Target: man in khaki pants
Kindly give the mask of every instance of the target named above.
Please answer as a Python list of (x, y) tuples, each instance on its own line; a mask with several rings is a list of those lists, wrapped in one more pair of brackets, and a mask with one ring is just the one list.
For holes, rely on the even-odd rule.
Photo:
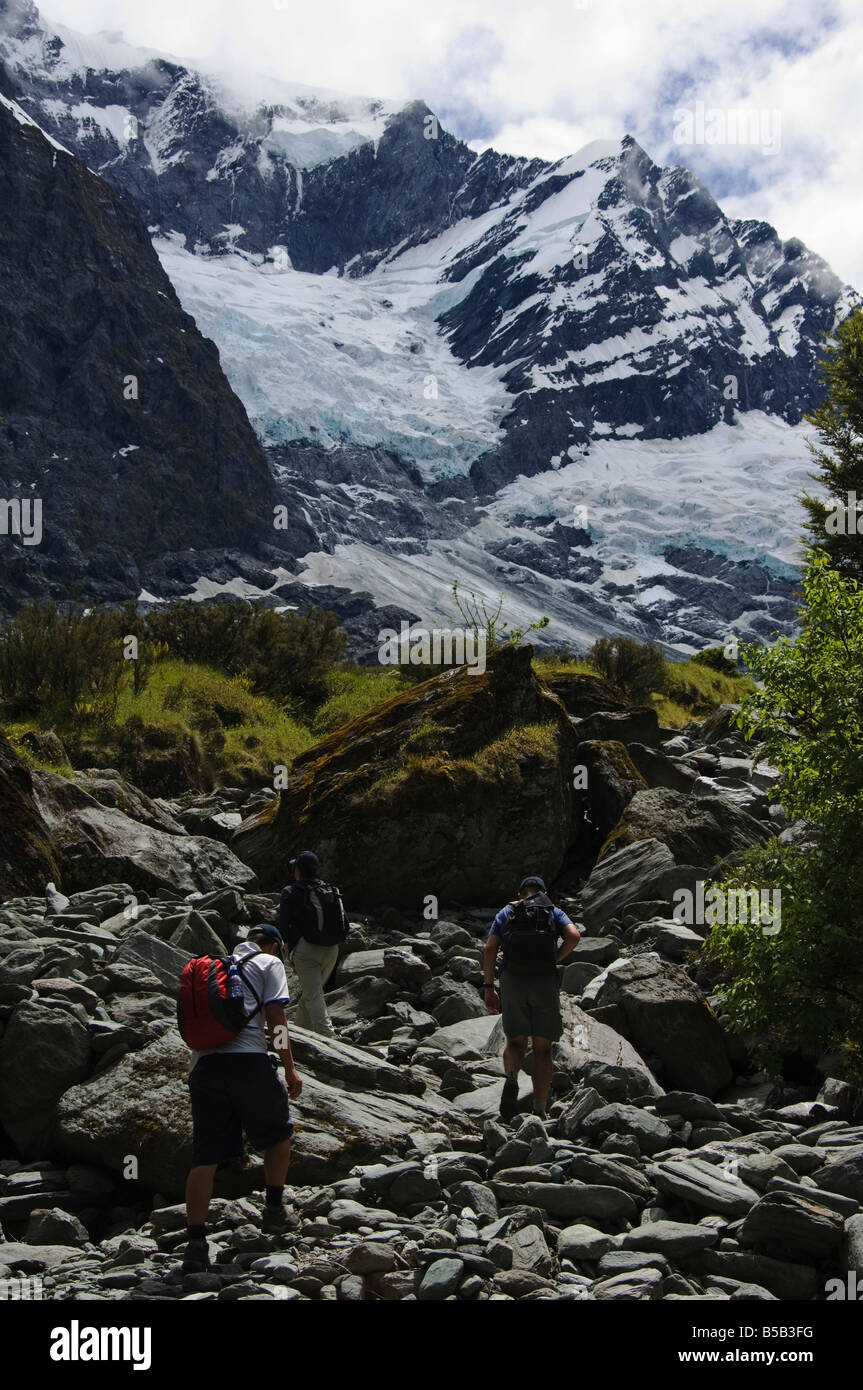
[(302, 995), (294, 1020), (296, 1025), (327, 1036), (334, 1036), (335, 1032), (326, 1007), (324, 988), (335, 968), (339, 957), (339, 943), (347, 937), (348, 922), (338, 890), (318, 878), (319, 860), (312, 851), (303, 851), (290, 864), (293, 870), (293, 880), (282, 892), (279, 911), (279, 927), (287, 943), (291, 962), (302, 986)]

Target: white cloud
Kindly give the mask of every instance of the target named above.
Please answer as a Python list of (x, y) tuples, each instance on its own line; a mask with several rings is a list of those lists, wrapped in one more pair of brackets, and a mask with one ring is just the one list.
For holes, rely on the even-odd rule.
[[(128, 41), (194, 57), (209, 69), (244, 66), (291, 80), (395, 99), (423, 97), (453, 131), (478, 149), (490, 144), (513, 153), (559, 158), (593, 139), (632, 133), (659, 163), (685, 163), (694, 169), (731, 214), (771, 220), (783, 237), (798, 236), (828, 260), (839, 275), (863, 288), (858, 138), (861, 110), (858, 55), (863, 49), (863, 14), (854, 0), (701, 0), (685, 7), (674, 0), (538, 0), (438, 0), (407, 5), (404, 0), (246, 0), (241, 11), (231, 0), (151, 0), (48, 0), (50, 17), (85, 31), (122, 28)], [(678, 146), (673, 139), (675, 108), (698, 101), (720, 108), (743, 106), (780, 114), (782, 144), (775, 155), (729, 145)]]

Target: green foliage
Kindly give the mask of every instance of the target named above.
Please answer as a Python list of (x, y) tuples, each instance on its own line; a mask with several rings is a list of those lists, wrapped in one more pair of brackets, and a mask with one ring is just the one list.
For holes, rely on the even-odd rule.
[(487, 654), (506, 644), (519, 645), (526, 633), (546, 629), (550, 620), (546, 615), (524, 627), (511, 627), (508, 621), (501, 618), (504, 595), (500, 595), (496, 607), (491, 607), (483, 597), (478, 598), (471, 591), (466, 598), (460, 590), (458, 578), (452, 583), (452, 593), (455, 606), (464, 628), (485, 634)]
[(659, 648), (652, 644), (643, 644), (626, 637), (601, 638), (589, 649), (588, 659), (601, 676), (619, 687), (637, 703), (645, 702), (651, 693), (662, 693), (666, 683), (666, 663)]
[(822, 377), (828, 389), (827, 401), (807, 418), (817, 429), (819, 445), (811, 444), (810, 449), (821, 470), (811, 476), (825, 486), (829, 496), (828, 503), (804, 494), (801, 500), (809, 516), (807, 527), (811, 543), (827, 552), (834, 567), (847, 577), (863, 580), (863, 534), (842, 534), (836, 527), (836, 516), (842, 516), (843, 530), (849, 530), (848, 518), (844, 517), (849, 492), (856, 492), (859, 506), (850, 516), (851, 524), (863, 523), (863, 311), (856, 309), (840, 325), (822, 363)]
[(710, 647), (702, 650), (691, 658), (692, 662), (712, 669), (730, 677), (738, 676), (738, 668), (736, 662), (725, 656), (723, 649), (719, 647)]
[(330, 673), (326, 681), (327, 696), (312, 717), (311, 728), (316, 736), (323, 737), (406, 689), (411, 683), (402, 668), (374, 668), (354, 666), (342, 668)]
[(863, 611), (863, 587), (835, 572), (823, 551), (810, 551), (804, 584), (806, 602), (800, 635), (794, 642), (782, 637), (772, 649), (745, 647), (741, 653), (760, 686), (744, 700), (738, 722), (749, 735), (757, 731), (765, 741), (764, 756), (782, 771), (781, 802), (789, 816), (811, 822), (813, 845), (790, 847), (775, 841), (746, 855), (729, 881), (782, 889), (781, 931), (766, 936), (756, 927), (714, 926), (707, 950), (733, 974), (725, 995), (728, 1013), (737, 1026), (761, 1033), (774, 1056), (788, 1047), (823, 1047), (843, 1050), (850, 1074), (863, 1075), (863, 960), (860, 949), (860, 904), (863, 899)]
[(187, 600), (148, 615), (147, 632), (151, 639), (165, 644), (171, 653), (185, 661), (217, 666), (233, 675), (248, 675), (254, 690), (289, 706), (294, 713), (304, 713), (327, 696), (325, 678), (334, 665), (345, 657), (346, 638), (334, 613), (313, 608), (304, 615), (282, 613), (256, 605), (222, 603), (204, 606)]
[(68, 710), (87, 702), (114, 703), (127, 674), (121, 646), (121, 613), (97, 610), (89, 614), (79, 603), (38, 602), (27, 605), (0, 627), (0, 696), (11, 712), (26, 712), (52, 707)]

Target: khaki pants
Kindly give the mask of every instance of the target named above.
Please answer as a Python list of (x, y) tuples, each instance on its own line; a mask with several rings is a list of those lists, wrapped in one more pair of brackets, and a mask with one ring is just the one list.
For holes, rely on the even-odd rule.
[(335, 1032), (327, 1011), (323, 991), (324, 986), (335, 968), (339, 954), (339, 945), (317, 945), (302, 938), (298, 943), (291, 957), (291, 963), (302, 984), (302, 994), (295, 1017), (295, 1023), (300, 1027), (329, 1036), (334, 1036)]

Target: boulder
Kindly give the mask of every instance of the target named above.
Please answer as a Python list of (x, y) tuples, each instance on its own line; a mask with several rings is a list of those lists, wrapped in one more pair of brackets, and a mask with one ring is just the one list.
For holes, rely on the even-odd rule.
[(854, 1198), (859, 1203), (863, 1206), (863, 1144), (849, 1148), (839, 1155), (832, 1155), (824, 1165), (816, 1169), (812, 1175), (817, 1185), (826, 1190)]
[(141, 823), (173, 835), (187, 836), (187, 830), (163, 805), (152, 799), (125, 779), (116, 769), (108, 768), (74, 772), (74, 782), (102, 805), (112, 808)]
[(59, 870), (49, 831), (34, 800), (32, 774), (17, 755), (5, 734), (0, 730), (0, 846), (0, 899), (29, 894), (41, 894), (47, 882), (59, 879)]
[(647, 784), (635, 768), (622, 742), (586, 740), (577, 745), (574, 754), (576, 769), (583, 769), (586, 785), (576, 796), (576, 813), (579, 819), (586, 815), (597, 832), (603, 837), (607, 836), (617, 824), (624, 810), (637, 791), (646, 788)]
[(596, 1260), (613, 1248), (615, 1243), (614, 1238), (590, 1226), (574, 1224), (564, 1228), (559, 1234), (557, 1244), (557, 1252), (560, 1259), (567, 1259), (575, 1262)]
[(543, 677), (543, 684), (560, 699), (570, 717), (579, 720), (591, 715), (606, 712), (627, 712), (632, 704), (622, 690), (597, 676), (582, 672), (557, 671), (552, 675)]
[(631, 741), (657, 748), (662, 738), (656, 711), (649, 706), (638, 706), (621, 711), (599, 711), (573, 722), (579, 740), (617, 741), (628, 745)]
[(697, 773), (686, 764), (674, 760), (663, 752), (639, 743), (634, 742), (627, 745), (627, 750), (631, 761), (641, 777), (649, 788), (666, 788), (685, 794), (691, 791), (697, 778)]
[(87, 1075), (90, 1059), (90, 1039), (86, 1026), (65, 1009), (38, 1003), (22, 1003), (15, 1008), (0, 1042), (0, 1111), (6, 1131), (20, 1149), (30, 1155), (46, 1152), (52, 1135), (55, 1106), (62, 1095)]
[(134, 889), (155, 890), (166, 888), (182, 893), (227, 886), (256, 887), (255, 874), (225, 846), (209, 839), (170, 832), (133, 819), (122, 811), (102, 804), (77, 784), (47, 771), (33, 774), (33, 792), (36, 806), (49, 832), (66, 890), (124, 881)]
[(643, 1223), (625, 1234), (620, 1242), (624, 1250), (656, 1252), (671, 1259), (714, 1246), (720, 1238), (720, 1231), (711, 1226), (664, 1220)]
[(805, 1197), (786, 1191), (774, 1191), (766, 1194), (749, 1211), (742, 1224), (738, 1237), (740, 1245), (762, 1247), (767, 1254), (785, 1258), (821, 1261), (839, 1249), (844, 1233), (844, 1221), (837, 1213)]
[(590, 928), (600, 925), (619, 915), (628, 904), (656, 899), (668, 901), (677, 883), (674, 877), (675, 864), (671, 851), (658, 839), (645, 839), (641, 842), (607, 852), (591, 872), (582, 892), (582, 912), (585, 924)]
[(112, 961), (121, 966), (139, 966), (150, 972), (168, 992), (178, 995), (182, 971), (188, 960), (195, 952), (190, 949), (180, 949), (142, 931), (135, 930), (129, 933), (117, 948)]
[(528, 869), (553, 878), (571, 841), (572, 771), (575, 740), (566, 710), (532, 672), (532, 648), (507, 646), (489, 656), (485, 673), (473, 674), (464, 666), (415, 686), (341, 728), (294, 761), (292, 778), (278, 800), (245, 820), (230, 842), (238, 854), (258, 872), (265, 887), (280, 887), (289, 849), (299, 841), (313, 843), (347, 898), (361, 906), (416, 906), (421, 898), (420, 884), (432, 885), (439, 898), (480, 905), (510, 898), (513, 883)]
[[(655, 788), (636, 793), (625, 810), (619, 824), (606, 841), (600, 853), (599, 862), (615, 850), (644, 841), (658, 841), (668, 848), (676, 865), (713, 865), (735, 852), (747, 849), (770, 838), (771, 829), (721, 795), (694, 797), (671, 789)], [(639, 897), (649, 898), (653, 894), (645, 893)]]
[(759, 1199), (759, 1193), (741, 1181), (725, 1176), (720, 1168), (696, 1157), (682, 1159), (670, 1159), (651, 1165), (647, 1171), (660, 1191), (682, 1199), (692, 1206), (701, 1208), (709, 1212), (734, 1217), (745, 1215)]
[[(642, 1094), (661, 1095), (662, 1088), (633, 1045), (607, 1025), (598, 1022), (580, 1008), (569, 995), (561, 995), (560, 1003), (563, 1022), (563, 1035), (554, 1046), (555, 1067), (578, 1076), (591, 1062), (602, 1062), (635, 1069), (643, 1079)], [(504, 1040), (502, 1020), (497, 1017), (485, 1048), (486, 1055), (495, 1055), (502, 1051)]]
[(671, 1147), (674, 1133), (664, 1121), (637, 1107), (616, 1102), (593, 1109), (581, 1119), (580, 1129), (585, 1133), (602, 1138), (612, 1135), (627, 1135), (635, 1138), (641, 1152), (652, 1154)]
[(619, 1009), (626, 1023), (625, 1032), (642, 1054), (659, 1058), (662, 1063), (664, 1080), (673, 1088), (692, 1090), (710, 1098), (733, 1080), (733, 1071), (728, 1055), (724, 1031), (709, 1006), (703, 993), (680, 966), (662, 961), (654, 953), (617, 962), (587, 988), (583, 999), (590, 995), (593, 1001), (604, 1006), (612, 1005)]
[[(188, 1095), (189, 1050), (172, 1028), (142, 1049), (127, 1054), (111, 1068), (64, 1092), (57, 1108), (57, 1143), (65, 1156), (121, 1173), (130, 1154), (138, 1159), (140, 1181), (178, 1201), (183, 1192), (191, 1155), (191, 1114)], [(403, 1145), (412, 1129), (434, 1129), (457, 1134), (469, 1132), (472, 1127), (458, 1111), (429, 1092), (422, 1098), (361, 1089), (342, 1090), (301, 1068), (304, 1086), (302, 1098), (291, 1106), (296, 1127), (291, 1167), (291, 1182), (320, 1184), (346, 1175), (352, 1167)], [(228, 1187), (242, 1193), (260, 1188), (260, 1169), (238, 1166), (220, 1179)], [(370, 1053), (370, 1065), (384, 1062)]]

